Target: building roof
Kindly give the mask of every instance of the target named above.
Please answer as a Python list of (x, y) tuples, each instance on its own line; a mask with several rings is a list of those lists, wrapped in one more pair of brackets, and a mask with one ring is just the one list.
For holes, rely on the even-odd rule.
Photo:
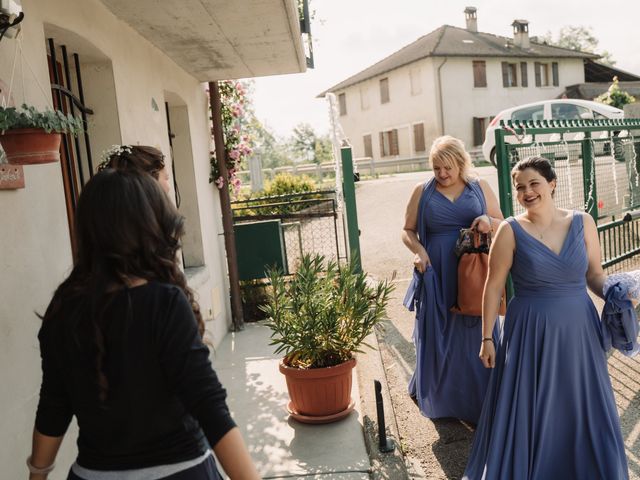
[(427, 57), (507, 57), (530, 58), (575, 58), (592, 59), (599, 58), (599, 55), (570, 49), (562, 48), (536, 42), (533, 36), (530, 42), (530, 48), (523, 49), (512, 43), (514, 39), (481, 32), (474, 32), (461, 28), (448, 25), (444, 25), (417, 40), (362, 71), (333, 86), (318, 96), (321, 97), (330, 92), (339, 90)]
[[(610, 80), (609, 82), (596, 82), (584, 83), (567, 86), (565, 90), (558, 98), (565, 98), (592, 100), (607, 91), (611, 84)], [(625, 91), (636, 98), (640, 98), (640, 81), (619, 81), (618, 85), (621, 90)]]
[(587, 59), (585, 61), (585, 82), (611, 82), (614, 76), (617, 76), (619, 81), (636, 81), (640, 80), (640, 76), (630, 73), (602, 63)]

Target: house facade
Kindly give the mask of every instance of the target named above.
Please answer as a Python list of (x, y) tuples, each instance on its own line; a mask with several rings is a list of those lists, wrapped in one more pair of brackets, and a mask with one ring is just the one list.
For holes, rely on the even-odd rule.
[(515, 20), (512, 25), (515, 34), (511, 39), (477, 31), (477, 11), (469, 6), (465, 11), (466, 29), (445, 25), (362, 71), (326, 90), (336, 95), (340, 112), (340, 123), (353, 148), (355, 157), (373, 157), (376, 161), (426, 155), (433, 140), (440, 135), (449, 134), (462, 139), (468, 149), (482, 145), (484, 132), (493, 116), (501, 110), (525, 103), (555, 98), (565, 90), (565, 86), (585, 82), (584, 61), (597, 55), (540, 44), (530, 39), (527, 20)]
[[(37, 333), (41, 323), (35, 312), (43, 314), (54, 290), (71, 270), (73, 232), (70, 226), (79, 192), (100, 161), (101, 153), (114, 144), (153, 145), (164, 152), (174, 187), (172, 195), (187, 220), (182, 258), (189, 285), (195, 290), (214, 346), (220, 342), (230, 326), (229, 288), (218, 190), (209, 180), (210, 125), (205, 81), (304, 72), (306, 65), (296, 0), (265, 0), (258, 5), (248, 0), (230, 2), (204, 1), (197, 2), (138, 0), (131, 2), (119, 0), (11, 0), (24, 14), (19, 34), (14, 30), (0, 40), (0, 100), (9, 105), (26, 103), (42, 109), (62, 104), (80, 114), (80, 105), (86, 112), (88, 133), (68, 142), (62, 162), (24, 167), (24, 188), (0, 189), (0, 375), (3, 387), (0, 392), (0, 427), (4, 447), (0, 453), (0, 470), (3, 478), (26, 478), (25, 456), (29, 453), (40, 378), (40, 363)], [(70, 431), (58, 459), (61, 471), (72, 462), (76, 453), (74, 433)], [(66, 89), (78, 102), (59, 94)], [(55, 478), (65, 476), (59, 470)]]

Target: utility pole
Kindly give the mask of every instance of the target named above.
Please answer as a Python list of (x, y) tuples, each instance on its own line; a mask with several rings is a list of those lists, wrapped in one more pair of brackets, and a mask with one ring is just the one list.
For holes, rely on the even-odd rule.
[(209, 82), (209, 97), (212, 116), (213, 135), (215, 146), (215, 153), (220, 174), (224, 180), (224, 184), (219, 190), (223, 224), (223, 230), (229, 275), (233, 327), (234, 331), (244, 330), (244, 321), (239, 280), (239, 275), (236, 249), (228, 181), (228, 172), (226, 162), (226, 153), (222, 123), (221, 102), (218, 81)]

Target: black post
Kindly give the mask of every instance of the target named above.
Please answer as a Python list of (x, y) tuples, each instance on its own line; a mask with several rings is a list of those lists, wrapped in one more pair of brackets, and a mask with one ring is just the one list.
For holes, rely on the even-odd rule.
[(386, 428), (384, 414), (384, 410), (382, 394), (381, 392), (382, 388), (380, 381), (374, 380), (377, 413), (379, 444), (379, 451), (385, 453), (393, 451), (395, 447), (393, 440), (386, 437)]

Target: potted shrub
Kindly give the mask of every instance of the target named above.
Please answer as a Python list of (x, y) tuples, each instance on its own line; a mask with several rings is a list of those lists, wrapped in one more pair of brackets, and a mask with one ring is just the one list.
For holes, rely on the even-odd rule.
[(308, 423), (325, 423), (343, 418), (352, 410), (351, 393), (352, 370), (356, 362), (354, 353), (358, 352), (375, 325), (386, 315), (386, 308), (390, 294), (394, 287), (387, 281), (372, 285), (368, 282), (364, 273), (356, 272), (353, 265), (339, 265), (332, 261), (326, 262), (322, 255), (304, 255), (296, 273), (288, 278), (275, 269), (267, 272), (271, 284), (267, 291), (266, 303), (262, 308), (268, 318), (267, 325), (272, 329), (271, 344), (277, 346), (276, 353), (285, 353), (279, 370), (285, 375), (290, 399), (288, 410), (295, 419)]
[(9, 107), (0, 107), (0, 141), (8, 162), (12, 164), (25, 165), (55, 162), (60, 159), (60, 151), (61, 133), (67, 133), (76, 135), (83, 130), (83, 122), (81, 118), (65, 114), (58, 110), (52, 110), (38, 111), (35, 107), (22, 104), (21, 108)]

